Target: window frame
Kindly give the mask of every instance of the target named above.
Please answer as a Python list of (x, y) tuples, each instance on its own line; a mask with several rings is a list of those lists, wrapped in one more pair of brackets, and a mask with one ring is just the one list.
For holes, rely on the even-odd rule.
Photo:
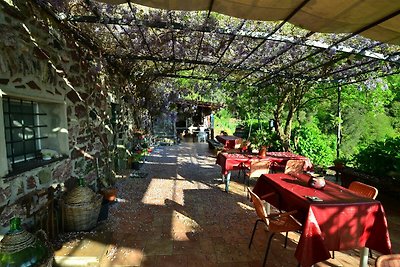
[[(40, 124), (40, 116), (47, 116), (47, 113), (43, 113), (39, 112), (39, 103), (32, 100), (24, 100), (6, 96), (7, 97), (3, 97), (3, 112), (6, 149), (6, 155), (8, 163), (14, 169), (21, 169), (20, 165), (27, 163), (31, 161), (40, 159), (40, 151), (42, 147), (41, 142), (42, 139), (48, 138), (47, 136), (42, 134), (41, 128), (48, 126), (45, 124)], [(17, 122), (22, 126), (15, 126), (13, 122), (16, 119), (12, 117), (21, 117), (28, 117), (34, 123), (32, 124), (25, 125), (23, 119), (18, 118)], [(15, 130), (21, 129), (22, 133), (21, 140), (15, 140)], [(26, 129), (32, 129), (33, 137), (29, 138), (26, 137)], [(14, 152), (21, 143), (22, 145), (22, 153), (14, 154)], [(33, 145), (33, 149), (27, 148), (27, 143), (32, 143)], [(26, 111), (26, 108), (32, 111)]]
[[(13, 179), (24, 172), (32, 171), (37, 168), (59, 161), (69, 158), (70, 150), (70, 145), (68, 133), (67, 103), (65, 99), (65, 95), (47, 95), (40, 91), (20, 91), (16, 92), (15, 88), (7, 86), (1, 86), (0, 89), (0, 179), (7, 182)], [(37, 103), (39, 109), (37, 113), (47, 113), (46, 117), (41, 116), (41, 123), (50, 126), (47, 128), (41, 127), (40, 130), (42, 135), (47, 135), (48, 138), (41, 139), (41, 148), (55, 150), (59, 155), (50, 159), (46, 159), (38, 158), (27, 161), (16, 168), (13, 168), (7, 159), (6, 138), (5, 134), (4, 113), (3, 100), (7, 97), (19, 100), (21, 99), (28, 102), (32, 101)], [(0, 185), (3, 183), (0, 180)]]

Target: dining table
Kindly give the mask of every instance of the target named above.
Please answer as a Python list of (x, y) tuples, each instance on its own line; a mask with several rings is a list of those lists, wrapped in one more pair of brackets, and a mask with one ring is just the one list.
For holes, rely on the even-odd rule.
[(230, 153), (221, 152), (217, 156), (216, 164), (221, 166), (221, 170), (222, 180), (225, 184), (225, 191), (228, 192), (230, 183), (231, 173), (234, 170), (240, 170), (244, 168), (249, 168), (251, 161), (257, 160), (262, 161), (271, 161), (270, 168), (272, 171), (276, 171), (281, 170), (282, 166), (284, 167), (288, 160), (303, 160), (305, 163), (303, 167), (304, 171), (309, 171), (313, 170), (313, 166), (309, 158), (289, 152), (267, 152), (265, 157), (261, 157), (256, 154), (234, 153)]
[(241, 144), (243, 140), (242, 138), (232, 135), (218, 135), (215, 137), (217, 141), (218, 141), (224, 145), (224, 148), (229, 149), (233, 149), (237, 148), (237, 146)]
[[(360, 249), (360, 266), (365, 267), (368, 262), (368, 248), (375, 250), (383, 254), (391, 254), (391, 243), (389, 235), (387, 221), (383, 206), (379, 201), (361, 196), (333, 182), (327, 181), (325, 187), (321, 189), (316, 189), (308, 185), (309, 175), (305, 174), (295, 174), (276, 173), (261, 175), (253, 189), (254, 193), (267, 202), (281, 210), (290, 211), (295, 210), (297, 211), (293, 216), (302, 223), (303, 227), (295, 253), (295, 257), (303, 267), (307, 267), (330, 258), (330, 251), (337, 251), (355, 249)], [(272, 192), (276, 193), (274, 197), (267, 198), (263, 197)]]

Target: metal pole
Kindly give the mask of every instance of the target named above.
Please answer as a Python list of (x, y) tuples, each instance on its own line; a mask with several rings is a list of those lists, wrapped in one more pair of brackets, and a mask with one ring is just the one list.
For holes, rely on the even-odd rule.
[(340, 153), (341, 135), (341, 86), (338, 86), (337, 89), (337, 116), (338, 120), (337, 135), (336, 154), (336, 158), (338, 158), (340, 157)]
[(261, 109), (260, 111), (261, 106), (260, 95), (260, 87), (258, 87), (257, 90), (257, 104), (258, 110), (257, 108), (258, 118), (258, 129), (262, 129), (262, 125), (260, 123), (260, 117)]

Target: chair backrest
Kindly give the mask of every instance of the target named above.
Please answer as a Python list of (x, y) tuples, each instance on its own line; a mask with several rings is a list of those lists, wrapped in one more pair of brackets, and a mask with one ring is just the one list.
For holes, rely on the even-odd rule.
[(265, 208), (260, 198), (248, 187), (248, 192), (250, 193), (251, 199), (253, 203), (254, 207), (259, 218), (262, 219), (268, 226), (268, 222), (266, 218), (267, 217), (267, 213)]
[(375, 263), (375, 266), (378, 267), (400, 267), (400, 254), (392, 254), (388, 255), (383, 255), (378, 257)]
[(265, 174), (269, 173), (270, 169), (271, 162), (268, 160), (252, 160), (250, 163), (249, 177), (259, 177), (263, 174)]
[(305, 164), (304, 160), (288, 160), (285, 167), (284, 173), (288, 174), (293, 173), (302, 173), (304, 168), (304, 164)]
[(240, 149), (242, 145), (243, 141), (243, 139), (238, 139), (234, 141), (236, 142), (235, 143), (234, 148), (236, 149)]
[(349, 188), (348, 189), (365, 197), (371, 198), (374, 199), (377, 197), (378, 193), (378, 189), (374, 187), (358, 181), (353, 181), (349, 186)]

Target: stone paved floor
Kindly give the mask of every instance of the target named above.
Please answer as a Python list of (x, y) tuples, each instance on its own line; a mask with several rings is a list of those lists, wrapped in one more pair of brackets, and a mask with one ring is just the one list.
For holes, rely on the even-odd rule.
[[(251, 251), (247, 247), (256, 216), (251, 204), (247, 199), (243, 190), (243, 184), (234, 177), (229, 195), (223, 191), (223, 186), (219, 183), (220, 169), (205, 143), (183, 143), (179, 145), (156, 148), (141, 170), (148, 173), (147, 178), (129, 178), (128, 174), (118, 182), (118, 194), (119, 202), (111, 205), (108, 220), (104, 221), (92, 233), (73, 235), (77, 240), (84, 241), (78, 246), (75, 239), (65, 243), (63, 250), (65, 255), (77, 254), (81, 257), (91, 255), (96, 248), (101, 257), (86, 266), (228, 266), (261, 266), (267, 235), (262, 226), (258, 229)], [(288, 249), (283, 248), (284, 236), (277, 235), (272, 244), (267, 266), (298, 266), (294, 256), (298, 234), (291, 234)], [(316, 266), (358, 266), (358, 251), (353, 250), (346, 252), (335, 252), (335, 259), (316, 264)], [(387, 215), (394, 230), (398, 231), (399, 224), (398, 216)], [(396, 252), (399, 247), (399, 240), (395, 239), (393, 244)], [(370, 266), (374, 266), (374, 260), (370, 260)]]

